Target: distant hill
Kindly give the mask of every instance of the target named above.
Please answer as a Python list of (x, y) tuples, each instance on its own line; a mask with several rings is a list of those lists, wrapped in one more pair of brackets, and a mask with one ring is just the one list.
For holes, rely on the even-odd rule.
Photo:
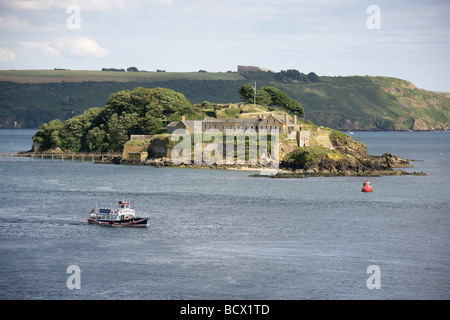
[(274, 86), (286, 92), (291, 97), (301, 103), (306, 113), (306, 118), (317, 124), (341, 130), (450, 130), (450, 94), (433, 92), (417, 88), (410, 82), (396, 78), (360, 76), (342, 77), (333, 77), (321, 76), (314, 79), (303, 74), (298, 78), (289, 78), (290, 73), (256, 72), (241, 73), (231, 72), (216, 73), (202, 72), (125, 72), (103, 71), (39, 70), (11, 70), (0, 72), (0, 127), (39, 128), (42, 124), (57, 118), (65, 120), (79, 114), (91, 107), (103, 107), (111, 93), (124, 89), (164, 87), (183, 93), (194, 104), (209, 101), (215, 103), (227, 103), (241, 101), (237, 90), (243, 84), (262, 86)]

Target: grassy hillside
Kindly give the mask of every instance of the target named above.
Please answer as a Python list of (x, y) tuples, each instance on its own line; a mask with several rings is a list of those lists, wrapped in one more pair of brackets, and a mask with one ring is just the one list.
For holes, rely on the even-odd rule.
[(174, 80), (241, 80), (246, 78), (235, 72), (218, 73), (196, 72), (151, 72), (147, 71), (133, 72), (102, 71), (86, 70), (4, 70), (0, 70), (0, 81), (11, 81), (21, 83), (39, 83), (60, 82), (64, 81), (69, 82), (78, 82), (89, 81), (100, 82), (104, 81), (127, 82), (150, 82)]
[(300, 86), (284, 85), (280, 88), (302, 103), (309, 119), (318, 124), (342, 130), (447, 130), (450, 125), (450, 97), (415, 87), (412, 83), (400, 79), (384, 77), (322, 77), (324, 82)]
[(301, 82), (277, 78), (275, 73), (262, 72), (242, 74), (231, 72), (221, 73), (193, 72), (187, 73), (165, 72), (123, 72), (99, 71), (36, 70), (0, 71), (0, 127), (12, 127), (15, 121), (21, 127), (38, 127), (43, 123), (56, 118), (63, 120), (79, 114), (90, 107), (103, 107), (110, 94), (119, 90), (132, 89), (140, 86), (148, 88), (165, 87), (181, 92), (193, 103), (208, 101), (215, 103), (227, 103), (241, 101), (237, 90), (243, 84), (253, 84), (257, 81), (257, 87), (268, 86), (277, 87), (302, 104), (306, 113), (306, 118), (317, 124), (341, 130), (447, 130), (450, 126), (450, 96), (445, 93), (437, 93), (417, 88), (408, 81), (385, 77), (331, 77), (321, 76), (319, 82)]

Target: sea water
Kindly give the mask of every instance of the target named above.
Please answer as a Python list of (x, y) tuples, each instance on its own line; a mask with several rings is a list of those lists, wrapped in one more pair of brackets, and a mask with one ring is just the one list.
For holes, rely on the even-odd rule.
[[(355, 132), (353, 137), (366, 144), (370, 154), (377, 155), (387, 152), (406, 158), (419, 160), (408, 170), (425, 172), (428, 176), (390, 176), (369, 178), (374, 188), (374, 193), (361, 193), (361, 187), (366, 178), (348, 177), (289, 179), (253, 178), (248, 171), (211, 170), (94, 164), (89, 161), (35, 159), (2, 157), (0, 164), (0, 299), (295, 299), (450, 299), (450, 201), (448, 195), (450, 183), (450, 134), (425, 132)], [(138, 216), (149, 216), (148, 228), (116, 228), (88, 224), (86, 219), (94, 206), (114, 207), (122, 200), (130, 201)], [(31, 149), (33, 130), (0, 130), (0, 153), (26, 151)], [(76, 274), (77, 289), (69, 285)], [(72, 273), (73, 266), (78, 267), (78, 274)]]

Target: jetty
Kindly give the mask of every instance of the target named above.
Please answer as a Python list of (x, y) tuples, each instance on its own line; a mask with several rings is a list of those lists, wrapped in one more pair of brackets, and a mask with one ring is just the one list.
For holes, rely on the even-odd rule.
[(64, 162), (64, 160), (68, 160), (73, 162), (76, 160), (81, 160), (82, 162), (89, 161), (97, 163), (110, 163), (119, 155), (113, 154), (102, 154), (80, 153), (36, 153), (32, 152), (20, 153), (14, 153), (9, 152), (5, 153), (0, 153), (0, 162), (5, 161), (14, 162), (12, 161), (24, 162), (24, 158), (29, 158), (32, 163), (37, 159), (39, 161), (44, 162), (44, 159), (48, 159), (52, 161), (50, 162), (59, 161)]

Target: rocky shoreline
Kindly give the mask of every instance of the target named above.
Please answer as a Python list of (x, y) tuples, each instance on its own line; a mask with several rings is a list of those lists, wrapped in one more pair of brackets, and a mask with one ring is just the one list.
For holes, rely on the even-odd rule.
[[(71, 153), (60, 152), (56, 153), (40, 153), (46, 158), (52, 155), (61, 157), (62, 156), (66, 159), (79, 159), (84, 158), (89, 159), (93, 156), (93, 162), (101, 164), (115, 164), (135, 166), (151, 166), (156, 168), (167, 167), (218, 170), (232, 170), (261, 172), (249, 175), (250, 177), (289, 178), (328, 177), (369, 177), (390, 176), (413, 175), (427, 175), (423, 172), (411, 172), (398, 169), (402, 168), (415, 167), (409, 163), (418, 160), (406, 159), (387, 153), (379, 157), (373, 156), (363, 159), (358, 159), (331, 161), (326, 158), (319, 161), (311, 162), (303, 169), (293, 168), (287, 163), (283, 161), (280, 164), (279, 169), (274, 169), (269, 166), (252, 165), (244, 164), (235, 164), (231, 165), (225, 164), (174, 164), (170, 159), (164, 158), (156, 158), (148, 159), (143, 162), (136, 160), (124, 160), (120, 155), (114, 154), (107, 154)], [(36, 156), (37, 153), (28, 151), (18, 153), (24, 156)]]
[(370, 172), (357, 172), (349, 171), (333, 173), (327, 172), (317, 172), (313, 173), (297, 172), (290, 172), (288, 173), (284, 172), (278, 173), (274, 175), (269, 175), (255, 174), (249, 176), (251, 177), (257, 177), (280, 178), (297, 178), (320, 177), (372, 177), (389, 176), (418, 175), (425, 176), (428, 174), (421, 172), (409, 172), (402, 170), (397, 170), (378, 170)]
[[(270, 162), (264, 165), (258, 164), (209, 164), (203, 163), (175, 164), (168, 158), (144, 157), (136, 157), (130, 158), (118, 153), (87, 153), (65, 152), (58, 148), (39, 153), (41, 157), (54, 157), (77, 159), (90, 159), (95, 163), (128, 165), (151, 166), (158, 168), (163, 167), (227, 170), (255, 171), (250, 177), (293, 178), (320, 177), (335, 177), (339, 176), (350, 177), (368, 177), (410, 175), (427, 175), (422, 172), (413, 172), (397, 169), (415, 167), (410, 163), (416, 160), (402, 158), (387, 152), (380, 156), (374, 156), (367, 154), (365, 145), (340, 132), (333, 131), (330, 137), (332, 148), (320, 146), (295, 148), (287, 148), (285, 143), (279, 148), (284, 151), (280, 161), (277, 165), (270, 166)], [(37, 156), (38, 152), (23, 152), (23, 156)]]
[(219, 170), (259, 171), (267, 171), (272, 173), (259, 173), (251, 174), (250, 177), (288, 178), (326, 177), (370, 177), (389, 176), (416, 175), (423, 176), (427, 174), (423, 172), (411, 172), (398, 169), (401, 168), (415, 167), (408, 162), (417, 160), (404, 159), (390, 154), (386, 154), (380, 157), (373, 157), (372, 161), (378, 163), (385, 163), (385, 165), (379, 166), (372, 164), (373, 169), (366, 167), (362, 167), (354, 163), (346, 166), (339, 170), (335, 168), (329, 169), (322, 168), (318, 164), (315, 168), (303, 169), (290, 169), (282, 166), (277, 170), (273, 169), (268, 166), (263, 167), (255, 165), (249, 165), (245, 164), (241, 165), (233, 164), (235, 165), (199, 164), (182, 164), (178, 165), (174, 164), (167, 158), (149, 159), (143, 163), (135, 160), (121, 160), (119, 164), (126, 165), (131, 165), (152, 166), (157, 168), (164, 167)]

